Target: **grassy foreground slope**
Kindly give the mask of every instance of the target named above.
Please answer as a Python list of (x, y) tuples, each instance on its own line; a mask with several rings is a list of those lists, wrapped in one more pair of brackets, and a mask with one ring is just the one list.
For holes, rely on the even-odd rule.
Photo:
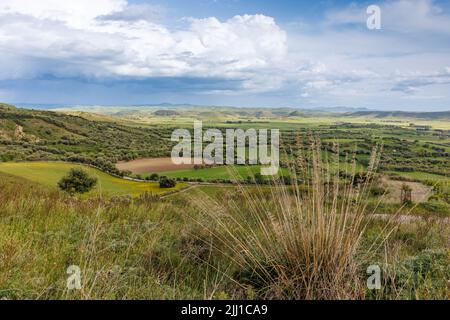
[[(232, 247), (223, 246), (216, 238), (223, 235), (214, 220), (199, 211), (198, 203), (206, 199), (204, 194), (195, 189), (186, 193), (191, 195), (186, 199), (181, 194), (171, 199), (117, 199), (113, 201), (105, 198), (76, 199), (58, 191), (27, 180), (0, 172), (0, 299), (232, 299), (279, 298), (276, 290), (268, 290), (249, 269), (235, 263)], [(365, 270), (366, 264), (381, 264), (383, 268), (383, 291), (360, 291), (353, 299), (444, 299), (447, 293), (448, 265), (448, 248), (445, 225), (430, 220), (425, 223), (406, 223), (398, 226), (388, 242), (379, 251), (375, 250), (369, 261), (355, 255), (362, 267), (352, 271), (359, 284), (364, 286), (367, 276)], [(228, 218), (235, 211), (228, 211), (227, 202), (241, 209), (250, 226), (256, 221), (249, 219), (246, 195), (227, 187), (214, 195)], [(276, 215), (270, 217), (280, 223), (287, 222), (278, 218), (277, 198), (272, 197), (270, 190), (261, 193), (253, 188), (252, 195), (263, 210), (273, 208)], [(67, 268), (72, 265), (80, 266), (82, 274), (82, 290), (67, 291)], [(373, 221), (366, 230), (360, 248), (364, 249), (378, 237), (387, 222)], [(312, 263), (329, 262), (333, 274), (346, 269), (334, 264), (334, 253), (330, 256), (323, 250), (324, 257), (304, 255), (299, 247), (297, 257), (308, 256)], [(283, 233), (272, 234), (275, 242), (261, 243), (263, 249), (285, 248), (281, 245), (288, 238)], [(321, 298), (322, 289), (312, 283), (310, 299)], [(296, 274), (288, 273), (290, 280), (303, 273), (303, 264), (297, 264)], [(287, 299), (295, 298), (297, 292), (288, 287), (283, 293)], [(305, 224), (305, 235), (312, 236), (320, 230), (308, 228)], [(253, 233), (246, 232), (241, 235), (249, 244)], [(280, 259), (280, 266), (290, 266), (290, 260)], [(270, 228), (279, 224), (270, 225), (269, 216), (261, 215)], [(305, 236), (299, 233), (291, 233), (292, 237)], [(208, 206), (207, 210), (214, 212), (215, 206)], [(319, 233), (328, 239), (327, 233)], [(336, 294), (329, 297), (341, 297)]]
[(176, 188), (170, 189), (160, 189), (158, 183), (135, 182), (114, 177), (90, 167), (60, 162), (11, 162), (7, 163), (0, 163), (0, 172), (6, 173), (24, 178), (51, 188), (56, 188), (59, 180), (68, 173), (71, 168), (78, 167), (82, 167), (92, 175), (98, 178), (97, 186), (90, 192), (86, 195), (87, 197), (101, 194), (113, 196), (126, 195), (137, 196), (145, 192), (157, 194), (175, 190), (184, 187), (182, 183), (178, 184)]
[[(180, 209), (164, 202), (156, 202), (150, 207), (147, 203), (130, 202), (126, 199), (114, 202), (105, 198), (77, 199), (22, 178), (5, 174), (0, 172), (0, 299), (185, 299), (203, 299), (203, 281), (199, 278), (205, 274), (205, 268), (186, 261), (181, 270), (182, 255), (178, 251), (192, 225), (188, 226), (181, 217)], [(80, 266), (82, 273), (82, 290), (68, 291), (66, 285), (68, 276), (66, 270), (71, 264)], [(185, 250), (195, 250), (185, 246)]]

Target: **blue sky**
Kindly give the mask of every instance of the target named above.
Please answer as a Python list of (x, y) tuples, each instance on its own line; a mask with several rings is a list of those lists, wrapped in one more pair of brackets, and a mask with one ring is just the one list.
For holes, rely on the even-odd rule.
[[(1, 0), (0, 8), (0, 101), (13, 103), (123, 105), (160, 103), (164, 102), (262, 107), (328, 107), (341, 106), (364, 107), (388, 110), (450, 110), (450, 1), (424, 0), (351, 1), (337, 0), (316, 1), (222, 0), (81, 0), (74, 2), (51, 0)], [(381, 8), (381, 30), (368, 30), (366, 8), (373, 3)]]

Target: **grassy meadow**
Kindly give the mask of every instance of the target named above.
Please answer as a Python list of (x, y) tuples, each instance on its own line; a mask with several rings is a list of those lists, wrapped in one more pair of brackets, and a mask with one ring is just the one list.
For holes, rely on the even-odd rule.
[[(240, 180), (244, 180), (248, 177), (253, 177), (261, 171), (262, 166), (258, 165), (254, 165), (248, 166), (243, 165), (241, 166), (223, 166), (208, 168), (197, 169), (177, 170), (173, 171), (161, 172), (160, 175), (167, 176), (173, 178), (182, 179), (186, 178), (191, 180), (212, 181), (225, 180), (229, 181)], [(288, 170), (281, 168), (279, 174), (284, 175), (288, 175)]]
[[(103, 197), (78, 198), (13, 175), (0, 173), (0, 298), (5, 299), (445, 299), (447, 295), (447, 279), (449, 275), (448, 226), (435, 219), (399, 223), (395, 220), (370, 219), (371, 210), (364, 210), (365, 197), (353, 198), (351, 185), (339, 191), (336, 198), (314, 183), (310, 192), (298, 186), (273, 188), (265, 186), (216, 188), (200, 187), (163, 199), (148, 197), (116, 197), (110, 200)], [(384, 272), (382, 290), (372, 291), (365, 287), (367, 265), (379, 264)], [(66, 269), (71, 265), (81, 266), (82, 290), (68, 290)], [(408, 210), (401, 208), (394, 214), (406, 214)], [(321, 242), (323, 250), (314, 244)]]
[(176, 188), (166, 189), (160, 189), (158, 182), (140, 182), (130, 181), (115, 177), (105, 173), (97, 169), (85, 166), (68, 163), (56, 162), (10, 162), (8, 163), (0, 163), (0, 172), (2, 172), (24, 178), (31, 181), (36, 182), (44, 186), (56, 189), (58, 181), (69, 172), (70, 168), (82, 168), (91, 175), (98, 178), (98, 183), (94, 189), (84, 196), (89, 197), (100, 195), (111, 196), (129, 195), (134, 197), (146, 192), (149, 193), (159, 194), (179, 189), (185, 186), (181, 182)]
[(393, 172), (394, 175), (409, 179), (416, 181), (421, 181), (423, 182), (430, 181), (431, 183), (436, 182), (449, 182), (449, 178), (448, 177), (436, 174), (429, 173), (423, 172)]

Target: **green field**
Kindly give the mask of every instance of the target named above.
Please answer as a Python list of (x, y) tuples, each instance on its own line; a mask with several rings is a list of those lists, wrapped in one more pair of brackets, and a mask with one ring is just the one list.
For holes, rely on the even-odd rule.
[(444, 181), (446, 182), (450, 182), (450, 178), (445, 176), (434, 174), (422, 172), (392, 172), (395, 174), (404, 178), (425, 182), (423, 181), (429, 181), (440, 182)]
[(98, 181), (97, 186), (86, 196), (91, 196), (100, 194), (110, 196), (126, 195), (137, 196), (145, 192), (149, 192), (158, 194), (182, 188), (186, 185), (179, 183), (175, 189), (163, 189), (159, 188), (159, 184), (155, 182), (150, 183), (130, 181), (111, 176), (96, 169), (71, 163), (57, 162), (11, 162), (9, 163), (0, 163), (0, 171), (9, 174), (22, 177), (41, 184), (48, 187), (56, 188), (59, 180), (68, 173), (71, 168), (78, 167), (82, 167), (90, 174), (97, 177)]
[[(260, 172), (262, 166), (257, 165), (251, 166), (246, 166), (222, 166), (209, 168), (197, 169), (191, 169), (172, 171), (164, 172), (160, 173), (160, 176), (167, 176), (171, 178), (178, 178), (201, 179), (206, 181), (217, 180), (244, 180), (248, 177), (251, 177)], [(280, 172), (285, 175), (287, 175), (287, 169), (280, 169), (279, 173)]]

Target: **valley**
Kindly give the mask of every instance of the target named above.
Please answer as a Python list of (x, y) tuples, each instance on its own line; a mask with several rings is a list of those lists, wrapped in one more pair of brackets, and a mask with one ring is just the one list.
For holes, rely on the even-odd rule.
[[(347, 297), (365, 299), (382, 299), (441, 298), (446, 296), (450, 205), (450, 121), (447, 114), (407, 113), (325, 112), (278, 109), (257, 110), (219, 107), (210, 112), (200, 107), (190, 107), (108, 108), (41, 110), (23, 109), (0, 104), (0, 283), (0, 298), (91, 299), (241, 299), (264, 298), (275, 299), (328, 298), (323, 289), (330, 284), (319, 279), (311, 285), (311, 291), (292, 289), (289, 278), (275, 279), (268, 275), (260, 257), (282, 278), (286, 258), (298, 265), (305, 264), (303, 251), (323, 240), (330, 253), (357, 249), (371, 258), (358, 257), (350, 261), (351, 255), (339, 255), (338, 263), (355, 268), (355, 272), (335, 281), (334, 288)], [(204, 129), (217, 128), (223, 132), (227, 129), (272, 128), (280, 129), (280, 172), (276, 177), (261, 177), (259, 165), (174, 165), (169, 157), (174, 143), (170, 139), (172, 131), (179, 128), (192, 130), (193, 120), (203, 120)], [(386, 258), (390, 264), (383, 265), (391, 282), (389, 289), (375, 293), (358, 286), (341, 292), (341, 282), (349, 278), (364, 284), (364, 264), (383, 263)], [(83, 170), (98, 181), (90, 192), (78, 195), (60, 191), (57, 182), (74, 168)], [(68, 263), (83, 266), (85, 290), (74, 292), (65, 290), (65, 269)], [(320, 274), (331, 276), (338, 267), (330, 264)], [(417, 265), (428, 266), (421, 271), (425, 278), (416, 278)], [(162, 187), (162, 181), (173, 180), (175, 187)], [(322, 263), (317, 255), (313, 263)], [(299, 247), (291, 252), (290, 245)]]

